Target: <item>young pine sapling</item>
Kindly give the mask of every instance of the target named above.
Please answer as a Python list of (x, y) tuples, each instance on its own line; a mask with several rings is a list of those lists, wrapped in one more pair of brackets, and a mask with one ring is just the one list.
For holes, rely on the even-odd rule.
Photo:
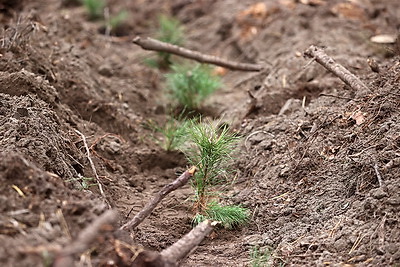
[(229, 131), (228, 127), (218, 127), (210, 123), (203, 123), (193, 123), (188, 132), (191, 144), (184, 150), (190, 164), (197, 166), (198, 170), (192, 181), (192, 185), (195, 191), (195, 209), (196, 213), (192, 223), (197, 224), (207, 219), (218, 221), (226, 228), (231, 228), (248, 222), (248, 210), (240, 206), (233, 205), (223, 206), (218, 202), (220, 193), (217, 189), (218, 185), (229, 183), (229, 164), (232, 159), (232, 155), (239, 141), (239, 137)]
[(184, 120), (182, 116), (179, 116), (176, 120), (174, 117), (170, 116), (166, 122), (162, 126), (152, 121), (148, 121), (147, 125), (156, 132), (160, 133), (161, 137), (157, 139), (157, 143), (159, 143), (161, 147), (167, 151), (177, 150), (182, 144), (185, 140), (187, 136), (187, 132), (189, 123), (188, 121)]
[[(155, 37), (157, 40), (171, 44), (181, 46), (184, 42), (184, 32), (183, 27), (180, 22), (180, 21), (172, 17), (165, 15), (161, 15), (158, 20), (159, 26), (158, 30)], [(166, 52), (158, 52), (157, 55), (158, 55), (157, 59), (150, 59), (146, 60), (147, 64), (152, 67), (157, 67), (163, 69), (168, 69), (172, 63), (171, 58), (171, 54)]]
[(198, 109), (206, 98), (214, 92), (222, 85), (219, 77), (212, 74), (212, 69), (207, 65), (197, 64), (193, 66), (181, 65), (171, 65), (172, 73), (166, 74), (167, 92), (172, 100), (176, 102), (178, 106), (180, 106), (192, 110)]

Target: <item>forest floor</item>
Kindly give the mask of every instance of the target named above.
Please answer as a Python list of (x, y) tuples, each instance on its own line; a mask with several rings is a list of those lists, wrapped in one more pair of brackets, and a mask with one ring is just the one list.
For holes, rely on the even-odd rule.
[[(155, 141), (154, 131), (145, 126), (149, 119), (161, 123), (167, 119), (168, 101), (164, 96), (165, 72), (148, 66), (143, 61), (155, 53), (143, 50), (131, 42), (134, 36), (155, 36), (159, 14), (168, 14), (180, 20), (185, 28), (185, 47), (239, 62), (264, 64), (266, 69), (258, 72), (227, 71), (222, 75), (223, 86), (203, 104), (204, 115), (228, 124), (243, 137), (234, 165), (234, 183), (224, 190), (227, 203), (241, 204), (252, 212), (249, 224), (233, 230), (218, 229), (179, 264), (186, 266), (256, 266), (251, 253), (256, 248), (263, 252), (265, 261), (257, 266), (400, 266), (400, 43), (394, 41), (400, 27), (400, 2), (396, 0), (332, 0), (271, 0), (262, 2), (225, 0), (126, 1), (114, 0), (107, 1), (111, 15), (127, 9), (129, 16), (111, 36), (104, 34), (104, 22), (89, 21), (85, 9), (74, 1), (13, 1), (1, 0), (0, 4), (2, 28), (0, 47), (0, 251), (2, 266), (50, 266), (54, 255), (77, 237), (78, 233), (109, 208), (97, 186), (84, 183), (95, 183), (95, 170), (102, 184), (107, 201), (119, 214), (118, 226), (128, 221), (165, 185), (176, 179), (176, 172), (189, 167), (182, 152), (165, 152)], [(167, 196), (147, 219), (123, 238), (124, 243), (158, 252), (169, 246), (191, 230), (192, 205), (190, 198), (194, 191), (187, 185)], [(325, 52), (359, 78), (368, 87), (355, 91), (316, 62), (304, 57), (303, 52), (311, 45), (323, 47)], [(80, 266), (122, 266), (114, 238), (98, 240), (98, 244), (75, 259)], [(367, 59), (376, 60), (380, 73), (371, 70)], [(93, 169), (87, 156), (84, 140), (89, 148)], [(381, 43), (383, 33), (389, 38)]]

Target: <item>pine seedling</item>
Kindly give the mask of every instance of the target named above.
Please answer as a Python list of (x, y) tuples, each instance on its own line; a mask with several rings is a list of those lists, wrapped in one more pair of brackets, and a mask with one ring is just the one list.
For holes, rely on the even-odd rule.
[(161, 126), (151, 121), (148, 124), (149, 127), (162, 135), (161, 139), (158, 139), (158, 143), (162, 146), (161, 147), (167, 151), (177, 150), (185, 141), (187, 136), (187, 130), (189, 123), (188, 121), (182, 120), (181, 115), (177, 120), (171, 116), (165, 123), (165, 124)]
[(250, 253), (251, 261), (251, 266), (254, 267), (265, 267), (269, 266), (268, 261), (269, 263), (272, 254), (272, 250), (267, 248), (265, 248), (263, 249), (257, 246), (254, 246), (251, 251)]
[(197, 166), (198, 170), (192, 180), (192, 185), (195, 191), (195, 206), (196, 214), (193, 220), (193, 224), (197, 224), (206, 219), (216, 220), (221, 222), (224, 227), (231, 228), (242, 224), (248, 221), (248, 213), (247, 209), (237, 206), (222, 206), (217, 202), (216, 198), (218, 198), (219, 192), (215, 190), (217, 185), (223, 184), (229, 182), (229, 178), (225, 176), (229, 172), (228, 167), (235, 149), (239, 141), (239, 137), (229, 131), (228, 127), (223, 128), (215, 126), (211, 123), (203, 123), (193, 123), (188, 132), (191, 143), (191, 145), (184, 151), (190, 164)]
[[(158, 40), (171, 44), (181, 46), (184, 42), (184, 32), (183, 27), (180, 22), (180, 21), (172, 17), (165, 15), (161, 15), (158, 20), (159, 27), (155, 37)], [(171, 54), (164, 52), (157, 52), (157, 59), (149, 59), (145, 61), (149, 66), (164, 69), (168, 69), (172, 63), (171, 58)]]
[(220, 222), (223, 227), (227, 229), (232, 229), (240, 225), (244, 224), (248, 222), (248, 210), (240, 206), (234, 205), (222, 206), (215, 201), (211, 201), (207, 207), (204, 211), (205, 215), (197, 213), (193, 219), (193, 224), (196, 225), (207, 219)]
[(117, 14), (113, 16), (112, 15), (106, 23), (108, 27), (112, 30), (114, 30), (125, 21), (128, 17), (128, 13), (126, 10), (122, 10)]
[(72, 178), (65, 181), (69, 182), (73, 182), (77, 183), (77, 188), (80, 190), (87, 190), (92, 186), (96, 186), (96, 183), (93, 181), (96, 179), (88, 177), (84, 177), (80, 175), (78, 175), (78, 178)]
[(221, 86), (221, 82), (219, 77), (213, 75), (211, 68), (207, 65), (196, 64), (193, 67), (184, 65), (172, 65), (172, 73), (166, 75), (167, 82), (166, 88), (167, 92), (172, 100), (176, 102), (179, 105), (190, 110), (194, 110), (199, 108), (204, 100)]
[(106, 4), (104, 0), (81, 0), (86, 9), (86, 10), (89, 15), (89, 19), (93, 20), (101, 18), (103, 15), (103, 11)]

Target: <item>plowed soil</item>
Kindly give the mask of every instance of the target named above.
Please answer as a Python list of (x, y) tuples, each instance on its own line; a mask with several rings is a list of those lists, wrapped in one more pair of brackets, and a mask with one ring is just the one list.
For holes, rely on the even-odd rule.
[[(107, 0), (110, 15), (127, 9), (129, 16), (112, 34), (105, 34), (103, 21), (90, 21), (80, 1), (57, 0), (15, 1), (1, 0), (0, 5), (1, 36), (0, 59), (0, 260), (2, 266), (51, 266), (55, 256), (98, 216), (111, 207), (119, 213), (118, 227), (130, 219), (165, 185), (177, 178), (176, 174), (189, 166), (181, 152), (166, 152), (157, 143), (153, 131), (145, 125), (150, 120), (164, 123), (170, 105), (164, 96), (165, 71), (149, 67), (144, 61), (156, 52), (145, 51), (131, 42), (134, 36), (155, 36), (159, 14), (168, 14), (180, 20), (185, 28), (185, 47), (205, 53), (240, 62), (264, 64), (266, 69), (258, 72), (227, 71), (222, 74), (223, 86), (203, 104), (204, 114), (227, 123), (243, 137), (234, 166), (234, 183), (225, 190), (227, 203), (241, 204), (251, 210), (251, 221), (246, 225), (233, 230), (218, 229), (179, 264), (183, 266), (256, 266), (250, 254), (256, 247), (271, 254), (262, 266), (400, 266), (400, 40), (394, 41), (400, 28), (400, 2), (396, 0), (331, 0), (210, 1)], [(138, 228), (119, 237), (102, 237), (91, 249), (75, 258), (75, 266), (130, 266), (134, 259), (124, 259), (114, 242), (119, 238), (128, 247), (160, 251), (174, 243), (192, 228), (192, 189), (187, 185), (170, 194)], [(358, 92), (302, 53), (311, 45), (317, 45), (369, 87)], [(370, 38), (384, 34), (394, 39), (378, 43)], [(95, 178), (97, 174), (103, 186), (104, 194), (99, 191)], [(380, 71), (369, 66), (368, 59), (376, 61)]]

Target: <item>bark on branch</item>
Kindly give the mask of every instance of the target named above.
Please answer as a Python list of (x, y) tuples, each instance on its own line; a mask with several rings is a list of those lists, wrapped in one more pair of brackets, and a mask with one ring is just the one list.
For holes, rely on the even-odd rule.
[(158, 204), (166, 195), (180, 187), (186, 184), (190, 178), (194, 175), (196, 169), (194, 166), (187, 170), (179, 177), (171, 183), (163, 187), (163, 189), (149, 202), (146, 205), (137, 215), (135, 215), (133, 219), (120, 227), (120, 230), (125, 230), (134, 229), (138, 225), (148, 216), (149, 216), (154, 209)]
[(199, 52), (191, 50), (178, 46), (167, 43), (154, 39), (148, 37), (143, 39), (137, 35), (133, 40), (133, 42), (141, 47), (146, 50), (150, 50), (169, 53), (177, 55), (183, 57), (195, 60), (202, 63), (207, 63), (216, 65), (227, 68), (232, 70), (249, 71), (259, 71), (265, 68), (261, 65), (257, 64), (241, 63), (227, 60), (214, 56), (203, 54)]
[(164, 260), (171, 263), (175, 263), (184, 258), (195, 248), (199, 245), (206, 236), (211, 233), (211, 232), (219, 222), (213, 222), (206, 220), (199, 224), (187, 234), (180, 239), (172, 245), (161, 252), (161, 254)]
[(90, 248), (90, 247), (98, 236), (101, 229), (105, 224), (110, 224), (114, 223), (117, 219), (117, 212), (113, 210), (108, 210), (97, 218), (89, 225), (83, 230), (79, 234), (77, 239), (68, 245), (57, 255), (53, 265), (55, 267), (65, 267), (74, 266), (74, 255), (81, 254)]
[(176, 242), (169, 247), (165, 249), (160, 253), (152, 251), (143, 251), (137, 256), (131, 266), (142, 266), (165, 267), (174, 267), (178, 265), (178, 262), (184, 258), (201, 243), (204, 238), (214, 229), (218, 222), (213, 222), (206, 220), (198, 225), (194, 228), (188, 233)]
[(346, 84), (355, 90), (370, 90), (361, 80), (349, 71), (344, 67), (338, 63), (337, 63), (330, 57), (320, 48), (316, 46), (312, 45), (304, 52), (304, 55), (308, 57), (313, 58), (320, 64), (338, 77)]

